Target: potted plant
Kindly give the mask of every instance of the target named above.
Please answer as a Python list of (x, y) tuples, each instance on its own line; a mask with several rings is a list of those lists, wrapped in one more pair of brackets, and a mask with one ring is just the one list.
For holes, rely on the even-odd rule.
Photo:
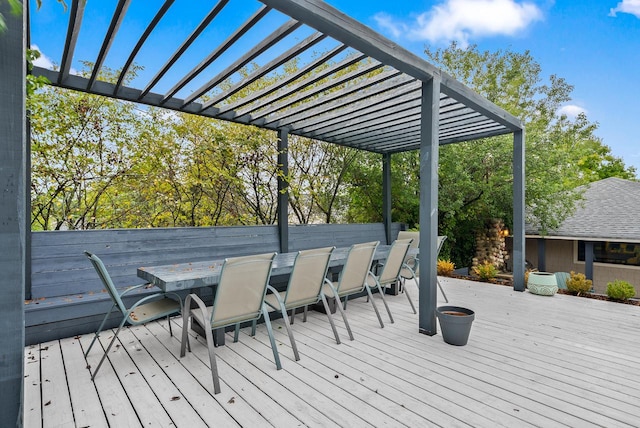
[(529, 292), (540, 295), (552, 296), (558, 291), (557, 281), (556, 277), (554, 273), (546, 272), (530, 272), (528, 276), (527, 285)]
[(463, 346), (467, 344), (472, 323), (475, 317), (474, 311), (466, 308), (455, 306), (441, 306), (436, 309), (436, 314), (439, 321), (444, 341), (449, 344), (459, 346)]

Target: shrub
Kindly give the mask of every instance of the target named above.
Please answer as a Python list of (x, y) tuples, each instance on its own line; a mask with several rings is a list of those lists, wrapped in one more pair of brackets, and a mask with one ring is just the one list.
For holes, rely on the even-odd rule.
[(592, 281), (587, 279), (585, 275), (581, 273), (576, 273), (573, 271), (570, 272), (570, 277), (567, 281), (567, 289), (571, 294), (579, 295), (589, 293), (592, 287)]
[(473, 267), (473, 273), (483, 280), (490, 280), (496, 277), (498, 273), (497, 268), (493, 264), (486, 260), (483, 264)]
[(630, 298), (635, 296), (636, 292), (635, 288), (627, 281), (620, 280), (616, 280), (607, 284), (607, 296), (613, 299), (622, 300), (626, 300)]
[(441, 276), (450, 276), (454, 270), (455, 266), (453, 262), (446, 260), (438, 259), (437, 266), (437, 274)]

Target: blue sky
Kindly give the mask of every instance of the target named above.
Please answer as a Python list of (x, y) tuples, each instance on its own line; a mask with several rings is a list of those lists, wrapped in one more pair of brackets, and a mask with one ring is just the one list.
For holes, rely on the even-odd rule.
[[(422, 57), (426, 45), (434, 48), (445, 47), (454, 39), (461, 45), (475, 44), (482, 50), (510, 49), (519, 52), (529, 50), (535, 60), (540, 63), (544, 80), (554, 73), (564, 78), (575, 87), (572, 100), (562, 110), (569, 115), (585, 112), (589, 120), (600, 124), (596, 135), (629, 165), (634, 165), (640, 174), (640, 9), (640, 0), (435, 0), (384, 0), (325, 0), (330, 4)], [(42, 9), (32, 13), (33, 26), (32, 41), (44, 53), (43, 64), (50, 60), (58, 64), (68, 15), (55, 0), (44, 0)], [(100, 8), (113, 9), (114, 0), (89, 1), (82, 31), (88, 34), (93, 26), (108, 27), (111, 12)], [(140, 17), (140, 23), (154, 14), (160, 1), (133, 0), (127, 16)], [(200, 19), (185, 13), (181, 20), (172, 23), (175, 37), (178, 44)], [(94, 60), (101, 43), (97, 41), (79, 49), (74, 59)], [(215, 1), (189, 1), (189, 13), (200, 8), (204, 14)], [(237, 7), (237, 16), (231, 15), (218, 23), (244, 19), (256, 9), (247, 10)], [(136, 31), (122, 24), (122, 40), (135, 42), (136, 37), (128, 37), (128, 31)], [(118, 67), (117, 51), (107, 59), (106, 65)], [(232, 4), (243, 5), (240, 0), (232, 0)], [(185, 60), (184, 68), (194, 67)], [(151, 66), (142, 73), (153, 73)], [(210, 45), (202, 46), (202, 50), (211, 49)], [(166, 40), (168, 48), (174, 41)], [(194, 58), (196, 65), (202, 58)]]

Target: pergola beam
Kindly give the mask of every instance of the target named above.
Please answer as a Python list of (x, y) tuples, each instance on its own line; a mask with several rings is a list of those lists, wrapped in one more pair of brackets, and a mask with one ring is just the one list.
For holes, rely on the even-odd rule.
[(72, 60), (81, 26), (86, 4), (86, 0), (73, 0), (70, 11), (68, 28), (60, 67), (60, 73), (57, 83), (60, 84), (69, 76)]
[(189, 36), (173, 54), (141, 92), (140, 98), (146, 96), (151, 90), (183, 54), (207, 27), (224, 7), (228, 2), (230, 0), (220, 0), (205, 17)]
[(105, 59), (109, 51), (126, 13), (130, 3), (130, 0), (120, 0), (116, 8), (107, 32), (104, 39), (93, 69), (91, 76), (89, 79), (86, 90), (90, 92), (102, 68)]

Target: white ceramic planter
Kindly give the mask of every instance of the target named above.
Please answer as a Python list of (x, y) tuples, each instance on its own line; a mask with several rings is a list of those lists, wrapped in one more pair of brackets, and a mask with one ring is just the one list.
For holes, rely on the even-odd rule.
[(527, 287), (531, 293), (541, 295), (552, 296), (556, 293), (558, 289), (556, 277), (554, 273), (544, 272), (529, 272)]

